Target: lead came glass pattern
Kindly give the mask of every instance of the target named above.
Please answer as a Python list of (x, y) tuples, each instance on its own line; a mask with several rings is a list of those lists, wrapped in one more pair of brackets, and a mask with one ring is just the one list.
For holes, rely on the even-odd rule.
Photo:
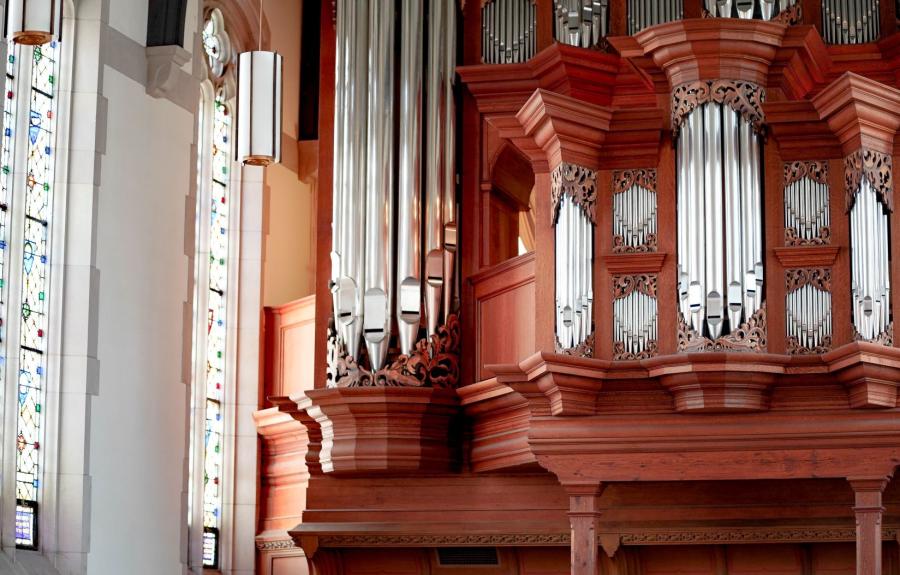
[(204, 511), (203, 564), (207, 567), (218, 567), (219, 541), (222, 507), (221, 477), (223, 465), (223, 414), (222, 403), (224, 398), (227, 320), (227, 286), (229, 190), (232, 120), (230, 112), (220, 93), (214, 102), (212, 131), (209, 230), (208, 292), (206, 362), (206, 409), (204, 447), (204, 474), (203, 507)]
[(42, 460), (40, 444), (43, 420), (42, 408), (46, 367), (47, 339), (47, 295), (49, 284), (49, 260), (50, 222), (54, 174), (56, 54), (57, 42), (33, 47), (30, 104), (27, 138), (26, 178), (24, 196), (25, 217), (22, 244), (22, 266), (18, 393), (16, 483), (17, 508), (16, 543), (23, 547), (35, 547), (37, 543), (35, 526), (40, 493)]

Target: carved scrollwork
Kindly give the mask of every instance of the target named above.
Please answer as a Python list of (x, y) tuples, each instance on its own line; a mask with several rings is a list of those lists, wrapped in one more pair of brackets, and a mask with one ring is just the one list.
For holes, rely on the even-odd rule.
[(575, 347), (571, 348), (564, 348), (557, 337), (555, 343), (555, 347), (556, 353), (576, 357), (592, 358), (594, 356), (595, 338), (595, 334), (592, 332), (585, 340)]
[(736, 351), (765, 352), (767, 348), (767, 319), (766, 304), (764, 301), (761, 306), (748, 320), (730, 333), (713, 340), (705, 337), (689, 326), (683, 316), (679, 312), (678, 337), (678, 346), (680, 351), (685, 352), (710, 351)]
[(867, 179), (882, 203), (887, 207), (889, 211), (893, 211), (892, 192), (893, 188), (892, 177), (892, 159), (890, 155), (867, 149), (860, 149), (847, 156), (844, 161), (845, 169), (845, 183), (846, 207), (847, 213), (852, 209), (863, 178)]
[(657, 297), (657, 274), (643, 274), (641, 275), (622, 275), (613, 277), (614, 289), (614, 299), (621, 299), (626, 297), (636, 291), (653, 298)]
[[(328, 329), (328, 349), (327, 387), (353, 387), (386, 386), (455, 388), (459, 380), (460, 327), (457, 315), (449, 315), (445, 324), (439, 327), (436, 334), (418, 341), (409, 355), (399, 355), (382, 369), (373, 372), (361, 366), (359, 361), (348, 354), (343, 343), (337, 336), (333, 328)], [(360, 354), (364, 354), (365, 347), (360, 347)]]
[(788, 26), (800, 24), (802, 23), (802, 11), (801, 4), (797, 3), (784, 9), (781, 11), (771, 19), (772, 22), (776, 22), (788, 25)]
[(796, 161), (784, 163), (784, 177), (783, 186), (786, 187), (804, 178), (808, 178), (819, 184), (828, 185), (828, 163), (824, 161)]
[(623, 193), (635, 185), (637, 185), (653, 192), (657, 192), (657, 170), (653, 168), (649, 169), (617, 170), (613, 172), (613, 194)]
[(613, 253), (643, 253), (656, 252), (658, 249), (658, 242), (656, 234), (648, 234), (645, 236), (644, 243), (638, 246), (627, 245), (624, 236), (618, 234), (613, 236), (613, 245), (612, 249)]
[(644, 349), (638, 353), (633, 353), (626, 351), (624, 342), (614, 342), (613, 356), (613, 360), (620, 361), (636, 360), (647, 359), (656, 356), (658, 352), (658, 342), (655, 340), (649, 340), (644, 343)]
[(593, 170), (574, 164), (563, 162), (551, 173), (551, 202), (553, 221), (557, 220), (560, 205), (563, 195), (569, 195), (574, 203), (583, 210), (592, 223), (596, 224), (595, 212), (596, 196), (596, 174)]
[(832, 281), (830, 268), (802, 268), (800, 269), (791, 269), (785, 270), (785, 281), (786, 293), (789, 294), (807, 285), (811, 286), (822, 291), (832, 292)]
[(675, 88), (672, 94), (672, 125), (673, 131), (676, 136), (686, 116), (695, 109), (705, 103), (714, 102), (729, 106), (751, 124), (755, 132), (762, 134), (765, 117), (762, 106), (765, 101), (765, 89), (751, 82), (719, 79), (694, 81), (682, 84)]
[(823, 354), (832, 350), (832, 338), (829, 336), (825, 336), (822, 341), (821, 345), (814, 347), (808, 347), (802, 346), (796, 336), (788, 336), (786, 344), (786, 352), (791, 355), (808, 355)]
[(831, 244), (830, 227), (826, 226), (823, 226), (819, 228), (818, 236), (811, 238), (802, 238), (798, 237), (796, 229), (791, 227), (785, 229), (785, 246), (800, 246), (823, 245)]
[(853, 332), (853, 337), (854, 341), (867, 341), (887, 347), (893, 347), (894, 343), (894, 329), (893, 322), (890, 322), (885, 330), (872, 340), (866, 340), (854, 327)]

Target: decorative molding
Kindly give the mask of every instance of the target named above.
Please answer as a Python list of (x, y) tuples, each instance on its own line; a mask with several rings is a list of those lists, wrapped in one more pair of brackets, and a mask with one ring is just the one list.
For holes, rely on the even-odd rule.
[[(651, 545), (696, 544), (757, 543), (804, 542), (851, 542), (856, 540), (856, 528), (819, 527), (780, 528), (711, 528), (707, 530), (681, 531), (654, 531), (621, 533), (621, 541), (623, 545)], [(882, 533), (883, 540), (894, 540), (898, 534), (898, 528), (883, 528)]]
[(883, 204), (887, 207), (889, 211), (893, 211), (892, 192), (893, 188), (892, 177), (892, 156), (869, 149), (859, 149), (844, 158), (845, 174), (846, 212), (848, 212), (853, 208), (863, 177), (867, 179)]
[(672, 93), (672, 121), (673, 137), (677, 135), (686, 116), (703, 104), (711, 102), (727, 105), (741, 115), (743, 119), (751, 124), (755, 132), (762, 134), (764, 129), (765, 115), (762, 106), (765, 101), (765, 89), (750, 82), (719, 79), (717, 80), (703, 80), (684, 83), (676, 87)]
[(596, 203), (596, 172), (588, 168), (562, 161), (551, 174), (551, 205), (554, 223), (557, 219), (560, 205), (563, 195), (569, 195), (574, 203), (582, 209), (593, 224), (596, 225), (595, 207)]
[(632, 253), (615, 253), (611, 255), (602, 256), (602, 260), (607, 272), (612, 275), (629, 274), (653, 273), (660, 272), (667, 254), (658, 252), (647, 252), (639, 253), (636, 252)]
[(289, 549), (300, 549), (294, 542), (293, 539), (278, 539), (276, 540), (256, 540), (256, 547), (258, 551), (273, 551)]
[(828, 176), (828, 161), (794, 161), (794, 162), (784, 162), (784, 174), (783, 187), (787, 187), (792, 184), (805, 178), (808, 178), (817, 183), (825, 185), (829, 185)]
[(771, 21), (788, 25), (789, 26), (802, 24), (802, 8), (800, 2), (784, 9), (772, 18)]
[(640, 275), (621, 275), (613, 277), (614, 287), (614, 299), (621, 299), (629, 296), (632, 292), (636, 291), (653, 298), (657, 298), (657, 275), (653, 274), (642, 274)]
[(829, 267), (835, 264), (837, 255), (841, 249), (837, 246), (823, 245), (811, 245), (804, 246), (784, 246), (774, 248), (775, 254), (781, 264), (784, 268), (817, 267)]
[(426, 535), (422, 534), (412, 535), (327, 535), (319, 537), (319, 547), (430, 547), (453, 546), (560, 546), (569, 545), (570, 538), (568, 533), (542, 533), (540, 534), (477, 534), (457, 535), (453, 534), (439, 535)]
[(563, 348), (557, 337), (555, 341), (555, 349), (556, 353), (575, 357), (594, 358), (595, 338), (595, 333), (592, 331), (585, 340), (575, 347), (573, 348)]
[[(461, 335), (458, 317), (451, 313), (444, 325), (439, 327), (436, 334), (419, 340), (415, 345), (410, 355), (399, 355), (385, 367), (373, 373), (360, 365), (358, 361), (347, 353), (343, 342), (339, 339), (331, 325), (328, 331), (328, 363), (326, 381), (326, 387), (399, 386), (414, 387), (455, 388), (459, 380), (459, 355)], [(364, 348), (360, 347), (360, 353), (364, 356)]]
[(657, 192), (657, 173), (656, 169), (651, 168), (649, 169), (617, 170), (613, 172), (613, 183), (612, 188), (613, 194), (623, 193), (635, 185), (642, 187), (653, 192)]
[(713, 340), (703, 336), (688, 325), (683, 315), (679, 312), (678, 333), (678, 349), (682, 352), (715, 351), (734, 351), (765, 352), (767, 348), (767, 316), (766, 305), (764, 301), (761, 306), (748, 320), (730, 333)]
[(832, 292), (832, 280), (830, 268), (802, 268), (800, 269), (791, 269), (785, 270), (785, 281), (786, 293), (789, 294), (807, 285), (809, 285), (821, 291)]
[(890, 322), (885, 330), (872, 340), (866, 340), (856, 329), (854, 325), (853, 330), (853, 341), (866, 341), (888, 347), (893, 347), (894, 343), (894, 327), (893, 322)]

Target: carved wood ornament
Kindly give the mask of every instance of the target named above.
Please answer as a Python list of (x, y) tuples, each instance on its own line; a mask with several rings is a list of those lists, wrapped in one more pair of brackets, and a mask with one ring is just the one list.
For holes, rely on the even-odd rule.
[(558, 338), (555, 341), (555, 349), (556, 353), (575, 357), (594, 358), (595, 336), (593, 331), (585, 339), (585, 340), (575, 347), (571, 348), (563, 348)]
[[(818, 290), (831, 293), (832, 289), (832, 280), (830, 268), (804, 268), (800, 269), (785, 269), (785, 282), (786, 294), (790, 294), (808, 285)], [(802, 355), (823, 354), (833, 349), (832, 338), (829, 334), (823, 337), (820, 345), (812, 347), (801, 345), (797, 336), (788, 336), (786, 342), (786, 353), (790, 355)]]
[[(640, 293), (657, 300), (658, 275), (654, 274), (642, 274), (640, 275), (622, 275), (613, 277), (614, 289), (614, 300), (623, 299), (635, 292)], [(643, 350), (637, 353), (630, 352), (626, 348), (625, 342), (619, 341), (613, 341), (613, 359), (618, 361), (637, 360), (650, 358), (658, 355), (658, 340), (653, 339), (645, 341)]]
[(845, 157), (844, 163), (845, 173), (846, 211), (849, 213), (853, 206), (863, 178), (867, 179), (883, 204), (887, 207), (889, 211), (893, 211), (892, 192), (893, 188), (892, 177), (892, 159), (890, 155), (867, 149), (860, 149)]
[(855, 327), (853, 329), (853, 337), (854, 341), (866, 341), (887, 347), (893, 347), (894, 343), (894, 327), (893, 322), (890, 322), (887, 328), (875, 338), (871, 340), (867, 340), (857, 331)]
[[(818, 184), (828, 186), (828, 163), (824, 161), (796, 161), (784, 163), (784, 172), (783, 189), (787, 189), (791, 185), (806, 178)], [(821, 226), (818, 231), (818, 236), (813, 238), (804, 238), (798, 237), (797, 230), (793, 227), (785, 227), (785, 245), (792, 246), (825, 245), (831, 244), (830, 226)]]
[[(657, 192), (657, 173), (655, 169), (636, 169), (632, 170), (618, 170), (613, 172), (613, 180), (612, 187), (613, 195), (624, 193), (636, 185), (655, 193)], [(621, 235), (616, 233), (613, 237), (613, 253), (637, 253), (656, 252), (658, 248), (657, 234), (646, 234), (643, 243), (637, 246), (626, 245), (626, 239)]]
[(557, 220), (560, 206), (563, 195), (569, 195), (574, 203), (582, 209), (593, 224), (596, 225), (595, 209), (596, 199), (596, 174), (593, 170), (574, 164), (563, 162), (551, 173), (551, 204), (554, 224)]
[(672, 93), (672, 115), (671, 120), (673, 132), (673, 137), (677, 135), (686, 116), (703, 104), (711, 102), (727, 105), (749, 122), (756, 133), (762, 134), (765, 117), (762, 106), (765, 101), (765, 89), (750, 82), (719, 79), (720, 80), (703, 80), (690, 82), (677, 86)]
[[(333, 327), (329, 327), (327, 348), (328, 350), (327, 387), (354, 387), (387, 386), (454, 388), (458, 385), (459, 378), (460, 324), (456, 315), (451, 314), (444, 325), (439, 327), (436, 334), (418, 341), (409, 356), (400, 355), (381, 369), (373, 372), (361, 366), (359, 361), (348, 354), (344, 345), (337, 337)], [(365, 346), (360, 346), (360, 353), (365, 354)]]
[(800, 24), (802, 23), (802, 8), (800, 2), (784, 9), (772, 18), (771, 21), (788, 25), (788, 26)]
[(764, 301), (761, 306), (750, 318), (731, 333), (712, 340), (703, 336), (687, 324), (683, 316), (679, 311), (678, 336), (678, 350), (684, 352), (711, 351), (736, 351), (765, 352), (767, 348), (767, 316), (766, 305)]

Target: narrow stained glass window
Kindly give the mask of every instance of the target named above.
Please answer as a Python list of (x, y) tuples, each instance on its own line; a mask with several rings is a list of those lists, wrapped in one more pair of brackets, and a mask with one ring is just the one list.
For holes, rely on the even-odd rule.
[(223, 466), (223, 407), (226, 362), (228, 253), (229, 249), (229, 190), (232, 120), (230, 112), (220, 93), (213, 103), (212, 126), (212, 141), (209, 149), (211, 170), (209, 186), (208, 277), (206, 326), (206, 363), (205, 384), (206, 406), (204, 445), (203, 517), (204, 521), (203, 550), (203, 564), (207, 567), (218, 567), (222, 505), (221, 477)]
[(23, 547), (37, 547), (37, 513), (39, 508), (42, 464), (41, 439), (43, 420), (42, 406), (44, 397), (47, 345), (47, 296), (49, 287), (50, 223), (54, 177), (55, 125), (56, 41), (31, 49), (32, 62), (26, 155), (24, 199), (24, 220), (22, 242), (21, 308), (19, 325), (16, 485), (17, 508), (16, 519), (16, 544)]

